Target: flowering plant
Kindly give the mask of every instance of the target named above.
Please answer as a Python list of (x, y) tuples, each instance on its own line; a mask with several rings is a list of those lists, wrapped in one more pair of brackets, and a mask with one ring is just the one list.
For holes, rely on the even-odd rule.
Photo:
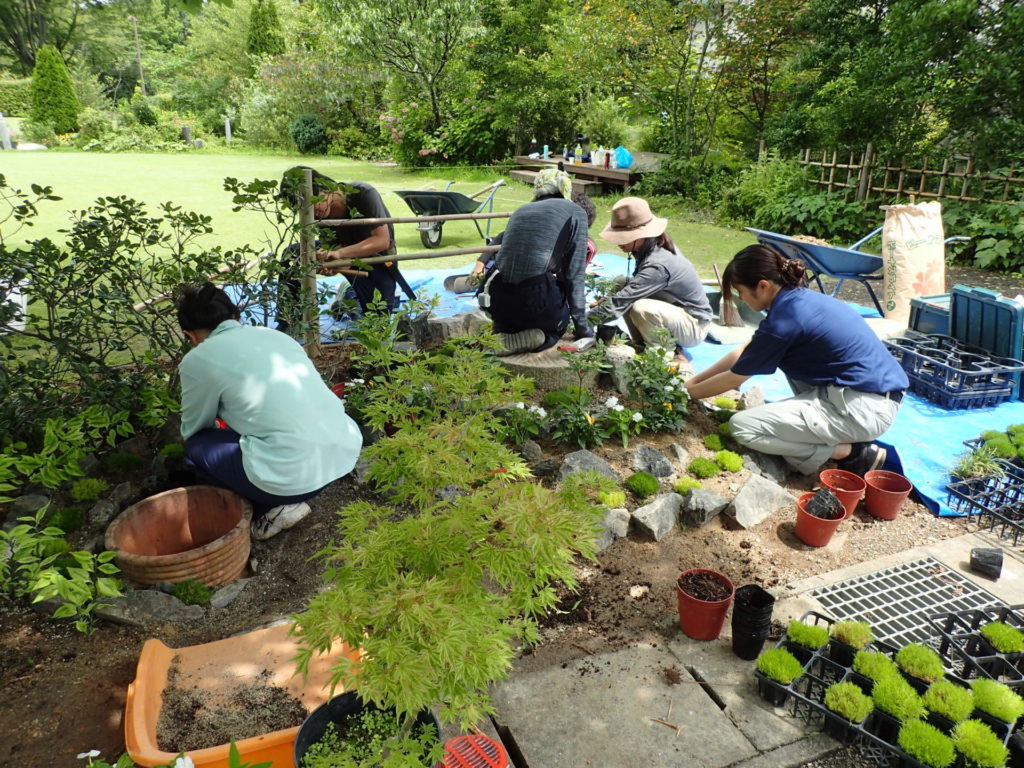
[(547, 416), (547, 412), (543, 407), (532, 405), (528, 407), (522, 402), (517, 402), (503, 412), (500, 418), (503, 437), (513, 444), (517, 445), (538, 435)]
[(618, 398), (613, 396), (608, 398), (603, 404), (607, 410), (601, 421), (605, 431), (610, 435), (619, 435), (624, 449), (628, 448), (628, 439), (630, 434), (638, 435), (643, 427), (644, 419), (642, 413), (627, 408), (620, 403)]
[(685, 386), (685, 379), (676, 369), (673, 352), (657, 347), (649, 347), (626, 365), (629, 396), (640, 403), (645, 427), (653, 431), (674, 430), (681, 428), (687, 413), (688, 396)]

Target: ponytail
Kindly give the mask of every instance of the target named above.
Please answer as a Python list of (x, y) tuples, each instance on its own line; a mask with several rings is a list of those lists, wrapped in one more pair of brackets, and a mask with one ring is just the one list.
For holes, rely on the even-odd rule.
[(753, 289), (763, 279), (785, 288), (793, 288), (806, 286), (806, 265), (801, 259), (789, 259), (770, 246), (759, 244), (749, 246), (738, 253), (725, 268), (722, 278), (723, 297), (731, 296), (735, 286), (740, 285)]

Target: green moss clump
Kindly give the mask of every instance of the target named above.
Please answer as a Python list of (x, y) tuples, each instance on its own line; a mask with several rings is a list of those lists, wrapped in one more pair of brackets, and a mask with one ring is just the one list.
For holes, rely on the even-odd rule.
[(624, 506), (627, 497), (623, 491), (601, 491), (597, 493), (597, 498), (600, 503), (610, 508), (619, 508)]
[(721, 450), (716, 453), (715, 458), (716, 463), (724, 470), (730, 472), (739, 472), (743, 466), (743, 458), (738, 454), (729, 450)]
[(885, 654), (879, 651), (860, 651), (855, 654), (853, 664), (854, 671), (877, 682), (887, 676), (899, 674), (896, 664)]
[(70, 546), (64, 538), (45, 539), (39, 546), (39, 557), (44, 558), (62, 555), (70, 552)]
[(1015, 723), (1024, 713), (1024, 699), (1004, 684), (994, 680), (985, 678), (979, 678), (971, 682), (975, 708), (1007, 723)]
[(729, 421), (736, 412), (735, 410), (721, 409), (713, 412), (713, 417), (720, 423), (728, 423)]
[(47, 524), (60, 529), (63, 533), (69, 533), (79, 530), (85, 522), (85, 512), (81, 507), (74, 506), (57, 509), (49, 518)]
[(724, 422), (719, 424), (717, 430), (718, 434), (724, 438), (732, 437), (731, 426), (729, 422)]
[(857, 650), (863, 650), (873, 638), (871, 626), (867, 622), (852, 620), (838, 621), (830, 627), (829, 634), (834, 639), (852, 647)]
[(724, 410), (730, 410), (734, 411), (737, 410), (738, 404), (735, 399), (726, 397), (717, 397), (711, 402), (718, 408)]
[(144, 459), (140, 456), (134, 454), (122, 452), (114, 452), (103, 457), (102, 462), (105, 471), (112, 474), (120, 474), (134, 471), (142, 467), (144, 463)]
[(711, 434), (704, 436), (703, 441), (706, 448), (712, 451), (719, 451), (723, 449), (724, 445), (721, 436), (717, 434)]
[(181, 458), (184, 453), (184, 445), (181, 443), (168, 443), (158, 452), (163, 456), (168, 456), (172, 458)]
[(650, 496), (658, 491), (660, 487), (660, 483), (652, 474), (645, 472), (639, 472), (630, 476), (625, 482), (625, 487), (641, 500)]
[(854, 682), (840, 682), (832, 685), (825, 692), (824, 703), (828, 709), (853, 723), (861, 723), (873, 709), (873, 703), (870, 697), (866, 696)]
[(1016, 454), (1016, 448), (1004, 434), (1000, 437), (985, 441), (985, 446), (989, 448), (994, 454), (1000, 458), (1013, 458)]
[(940, 679), (931, 684), (924, 694), (923, 699), (926, 708), (930, 711), (940, 715), (955, 723), (960, 722), (969, 718), (974, 708), (974, 699), (972, 691), (945, 679)]
[(959, 752), (982, 768), (1003, 768), (1007, 763), (1009, 756), (1009, 751), (988, 725), (978, 720), (972, 719), (959, 723), (954, 729), (952, 735), (955, 747)]
[(815, 650), (822, 647), (828, 642), (829, 636), (827, 628), (820, 625), (812, 625), (806, 624), (798, 620), (792, 620), (787, 627), (787, 637), (790, 641), (810, 649)]
[(187, 605), (204, 605), (209, 604), (215, 590), (198, 581), (192, 580), (186, 580), (174, 584), (171, 590), (171, 594), (179, 600)]
[(980, 438), (984, 441), (986, 441), (998, 439), (1002, 439), (1006, 437), (1006, 433), (996, 430), (985, 430), (980, 434)]
[(685, 477), (680, 479), (675, 483), (674, 488), (675, 492), (684, 495), (695, 489), (701, 489), (702, 487), (700, 482), (693, 478)]
[(935, 650), (921, 643), (910, 643), (899, 650), (896, 656), (896, 664), (906, 673), (921, 680), (931, 683), (943, 677), (945, 672), (941, 657)]
[(872, 692), (872, 699), (876, 707), (882, 711), (893, 716), (901, 722), (908, 722), (922, 716), (925, 712), (923, 701), (914, 689), (901, 675), (890, 675), (875, 683)]
[(1015, 424), (1010, 426), (1006, 429), (1007, 433), (1013, 436), (1024, 435), (1024, 424)]
[(100, 496), (108, 490), (109, 486), (105, 480), (87, 477), (77, 480), (72, 486), (70, 492), (71, 498), (77, 502), (93, 502), (100, 498)]
[(713, 477), (719, 474), (720, 470), (719, 466), (712, 460), (701, 457), (697, 457), (692, 460), (687, 468), (688, 472), (698, 478), (704, 479)]
[(913, 720), (903, 725), (898, 734), (898, 744), (900, 748), (920, 762), (933, 768), (944, 768), (952, 764), (956, 757), (953, 740), (933, 726), (920, 720)]
[(803, 665), (788, 650), (775, 648), (766, 651), (757, 659), (757, 669), (766, 676), (786, 686), (803, 674)]
[(1015, 653), (1024, 651), (1024, 634), (1016, 628), (1002, 622), (992, 622), (981, 626), (980, 631), (981, 636), (991, 644), (995, 650), (1001, 653)]

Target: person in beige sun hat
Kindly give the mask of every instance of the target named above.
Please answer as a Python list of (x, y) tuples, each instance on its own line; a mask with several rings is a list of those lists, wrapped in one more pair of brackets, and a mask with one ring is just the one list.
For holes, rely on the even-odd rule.
[(712, 310), (703, 286), (692, 264), (682, 255), (667, 233), (668, 219), (654, 216), (646, 199), (627, 196), (612, 207), (610, 222), (599, 236), (637, 258), (634, 274), (613, 294), (596, 308), (592, 315), (593, 321), (605, 323), (622, 316), (634, 342), (638, 347), (660, 344), (665, 331), (673, 339), (677, 355), (683, 357), (685, 348), (695, 346), (704, 340), (712, 315)]

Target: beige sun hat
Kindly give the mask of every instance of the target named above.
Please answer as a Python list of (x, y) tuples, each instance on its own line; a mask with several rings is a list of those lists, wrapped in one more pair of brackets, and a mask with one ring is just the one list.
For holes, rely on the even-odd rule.
[(611, 213), (611, 221), (600, 234), (603, 239), (615, 245), (623, 245), (637, 239), (657, 237), (663, 234), (667, 227), (667, 219), (653, 216), (647, 200), (637, 197), (629, 197), (619, 200), (613, 207)]

